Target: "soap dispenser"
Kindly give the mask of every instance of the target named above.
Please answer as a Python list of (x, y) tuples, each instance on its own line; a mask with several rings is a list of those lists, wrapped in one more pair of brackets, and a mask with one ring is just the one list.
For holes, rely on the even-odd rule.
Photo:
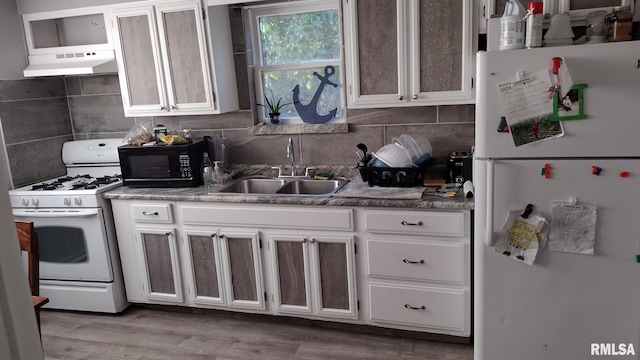
[(224, 175), (220, 167), (220, 165), (221, 161), (214, 161), (213, 178), (213, 185), (215, 186), (219, 186), (223, 184), (223, 175)]

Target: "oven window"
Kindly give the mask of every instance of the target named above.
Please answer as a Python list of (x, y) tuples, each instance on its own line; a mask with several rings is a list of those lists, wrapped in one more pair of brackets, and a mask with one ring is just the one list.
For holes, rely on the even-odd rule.
[(40, 257), (40, 261), (44, 262), (59, 263), (85, 263), (88, 261), (86, 237), (83, 230), (79, 228), (56, 226), (41, 226), (36, 228), (36, 232), (39, 240)]
[(132, 178), (148, 179), (169, 178), (171, 177), (170, 166), (170, 157), (166, 155), (154, 155), (146, 154), (142, 156), (129, 155), (128, 159)]

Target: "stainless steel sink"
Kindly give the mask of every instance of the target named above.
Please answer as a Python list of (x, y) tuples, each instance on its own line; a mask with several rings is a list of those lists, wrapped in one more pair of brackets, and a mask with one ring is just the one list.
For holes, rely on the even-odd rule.
[(345, 179), (327, 180), (301, 179), (254, 177), (249, 178), (242, 178), (231, 182), (225, 185), (218, 190), (219, 193), (232, 194), (262, 194), (286, 196), (306, 196), (329, 197), (346, 184), (349, 181)]
[(344, 185), (347, 181), (335, 180), (294, 180), (289, 182), (288, 182), (276, 192), (277, 194), (310, 195), (332, 194)]
[(247, 178), (234, 181), (224, 186), (218, 192), (225, 193), (254, 194), (269, 194), (274, 193), (284, 185), (286, 181), (282, 179), (268, 178)]

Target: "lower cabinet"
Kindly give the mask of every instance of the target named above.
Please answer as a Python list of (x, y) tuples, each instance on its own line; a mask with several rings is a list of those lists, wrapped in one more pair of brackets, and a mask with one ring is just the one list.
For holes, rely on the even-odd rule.
[(259, 244), (259, 233), (232, 229), (219, 229), (197, 230), (188, 228), (183, 231), (184, 235), (182, 243), (186, 286), (190, 304), (197, 306), (202, 305), (227, 306), (233, 308), (239, 308), (265, 310), (265, 305), (262, 274), (262, 268)]
[(363, 273), (359, 282), (367, 303), (366, 321), (379, 326), (468, 337), (471, 333), (471, 312), (470, 211), (431, 211), (375, 210), (367, 209), (362, 212), (363, 243), (366, 253), (360, 267)]
[(181, 303), (183, 300), (177, 240), (174, 228), (167, 228), (155, 226), (151, 228), (140, 227), (136, 226), (135, 230), (136, 236), (137, 254), (139, 258), (139, 262), (143, 283), (141, 284), (146, 296), (150, 301), (157, 300), (163, 302), (170, 302)]
[(353, 237), (317, 235), (284, 235), (274, 234), (270, 236), (269, 249), (271, 253), (271, 262), (273, 277), (275, 311), (284, 314), (303, 314), (356, 319), (357, 315), (356, 285), (354, 257), (354, 246)]
[(167, 304), (302, 317), (469, 337), (471, 312), (470, 212), (466, 210), (421, 210), (213, 203), (128, 200), (112, 200), (127, 295), (130, 302)]

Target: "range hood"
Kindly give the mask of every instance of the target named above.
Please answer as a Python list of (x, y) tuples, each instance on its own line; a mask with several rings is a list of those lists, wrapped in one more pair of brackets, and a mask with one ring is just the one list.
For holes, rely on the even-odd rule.
[(56, 76), (67, 75), (76, 75), (106, 73), (110, 73), (117, 72), (117, 67), (113, 50), (101, 50), (97, 51), (75, 52), (29, 56), (29, 66), (23, 71), (24, 77)]

